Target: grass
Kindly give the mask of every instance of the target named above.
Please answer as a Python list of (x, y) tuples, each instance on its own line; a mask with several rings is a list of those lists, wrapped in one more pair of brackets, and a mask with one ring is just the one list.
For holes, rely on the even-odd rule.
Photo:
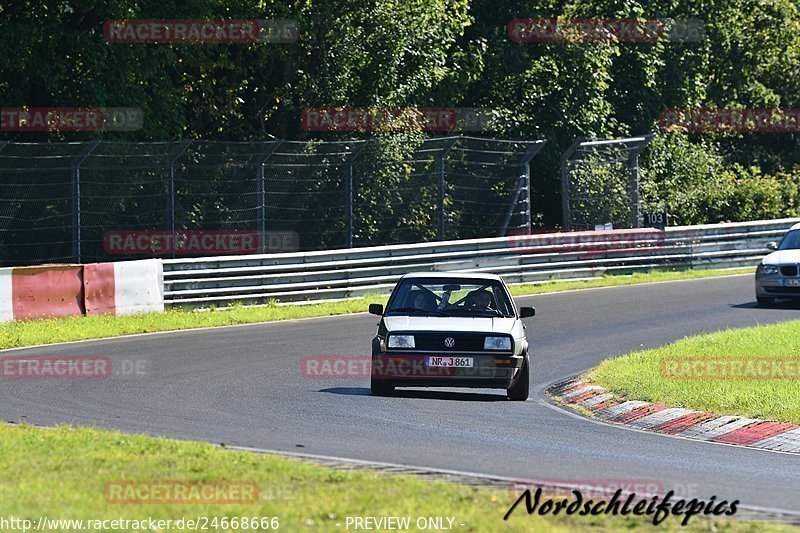
[[(63, 426), (52, 429), (0, 424), (0, 519), (11, 517), (32, 520), (35, 525), (40, 516), (56, 519), (178, 519), (182, 517), (277, 517), (282, 531), (345, 531), (346, 517), (351, 516), (433, 516), (455, 517), (454, 528), (460, 531), (518, 531), (571, 532), (578, 530), (629, 531), (653, 531), (652, 523), (643, 518), (552, 516), (526, 515), (523, 503), (505, 523), (502, 518), (512, 503), (512, 494), (504, 490), (479, 489), (457, 484), (426, 481), (410, 476), (388, 476), (366, 471), (341, 471), (276, 456), (226, 450), (206, 443), (187, 442), (101, 430)], [(251, 502), (234, 504), (190, 503), (154, 504), (141, 502), (120, 504), (106, 501), (106, 491), (109, 483), (152, 480), (250, 482), (258, 486), (258, 497)], [(788, 526), (701, 519), (695, 516), (683, 531), (792, 531)], [(680, 519), (669, 516), (659, 527), (678, 532)], [(215, 528), (210, 531), (224, 531), (229, 529)]]
[[(623, 397), (706, 411), (717, 414), (734, 415), (787, 422), (800, 423), (800, 321), (732, 330), (691, 337), (660, 348), (637, 352), (605, 361), (589, 373), (589, 379)], [(759, 358), (775, 358), (790, 365), (781, 367), (791, 379), (766, 379), (762, 376), (747, 375), (747, 379), (684, 379), (687, 366), (666, 366), (667, 362), (680, 365), (708, 357), (716, 358), (725, 357), (745, 364), (754, 362)], [(708, 377), (710, 371), (717, 378), (723, 367), (712, 368), (704, 365), (703, 376)], [(665, 364), (662, 374), (662, 359)]]
[[(236, 306), (231, 308), (202, 311), (187, 311), (175, 309), (160, 313), (115, 317), (106, 315), (62, 318), (0, 324), (0, 349), (109, 337), (131, 334), (230, 325), (355, 313), (365, 311), (369, 303), (385, 303), (389, 295), (383, 294), (349, 300), (303, 305), (279, 305), (273, 302), (268, 305), (252, 307)], [(686, 279), (691, 279), (748, 273), (753, 272), (751, 268), (730, 270), (701, 270), (663, 271), (625, 275), (605, 276), (588, 280), (558, 281), (510, 286), (512, 295), (521, 296), (563, 291)]]

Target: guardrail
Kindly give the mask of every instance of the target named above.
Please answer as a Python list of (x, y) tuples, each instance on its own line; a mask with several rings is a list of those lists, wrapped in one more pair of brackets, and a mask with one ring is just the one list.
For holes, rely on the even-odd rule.
[(408, 272), (469, 270), (500, 274), (509, 283), (524, 283), (597, 277), (609, 273), (624, 274), (648, 270), (698, 268), (729, 268), (755, 265), (767, 253), (766, 242), (780, 239), (789, 227), (800, 219), (775, 220), (678, 227), (670, 227), (665, 230), (647, 229), (547, 233), (494, 238), (295, 253), (164, 260), (164, 295), (167, 306), (193, 307), (226, 306), (236, 302), (252, 305), (270, 301), (309, 301), (344, 298), (389, 290), (400, 276)]

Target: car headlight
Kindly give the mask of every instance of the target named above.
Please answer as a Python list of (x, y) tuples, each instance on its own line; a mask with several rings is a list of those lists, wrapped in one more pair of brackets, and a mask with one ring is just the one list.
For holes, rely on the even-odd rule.
[(486, 350), (504, 350), (506, 351), (511, 350), (511, 339), (507, 337), (485, 337), (484, 348)]
[(762, 275), (774, 275), (779, 273), (779, 266), (760, 264), (757, 269), (757, 274)]
[(390, 335), (388, 338), (388, 348), (415, 348), (415, 341), (413, 335)]

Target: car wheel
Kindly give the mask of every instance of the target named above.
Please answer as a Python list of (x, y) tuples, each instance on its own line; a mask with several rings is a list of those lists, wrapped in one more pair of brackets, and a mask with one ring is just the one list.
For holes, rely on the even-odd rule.
[(518, 401), (524, 401), (528, 399), (529, 395), (529, 383), (530, 379), (529, 372), (529, 360), (527, 354), (523, 360), (523, 364), (516, 379), (516, 382), (507, 389), (507, 395), (509, 400)]
[(757, 302), (759, 306), (769, 306), (774, 304), (775, 302), (775, 298), (765, 297), (757, 297)]
[(372, 376), (371, 378), (370, 388), (372, 395), (379, 396), (384, 396), (389, 395), (394, 392), (395, 387), (390, 383), (384, 380), (376, 379)]

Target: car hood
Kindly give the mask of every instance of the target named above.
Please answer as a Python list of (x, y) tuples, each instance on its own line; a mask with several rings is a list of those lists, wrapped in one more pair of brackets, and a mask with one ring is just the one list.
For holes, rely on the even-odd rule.
[(476, 332), (511, 333), (516, 318), (488, 317), (428, 317), (400, 316), (384, 316), (384, 323), (389, 331), (436, 331), (459, 332)]
[(766, 256), (762, 261), (763, 264), (768, 265), (795, 264), (800, 264), (800, 249), (788, 249), (786, 250), (776, 251)]

